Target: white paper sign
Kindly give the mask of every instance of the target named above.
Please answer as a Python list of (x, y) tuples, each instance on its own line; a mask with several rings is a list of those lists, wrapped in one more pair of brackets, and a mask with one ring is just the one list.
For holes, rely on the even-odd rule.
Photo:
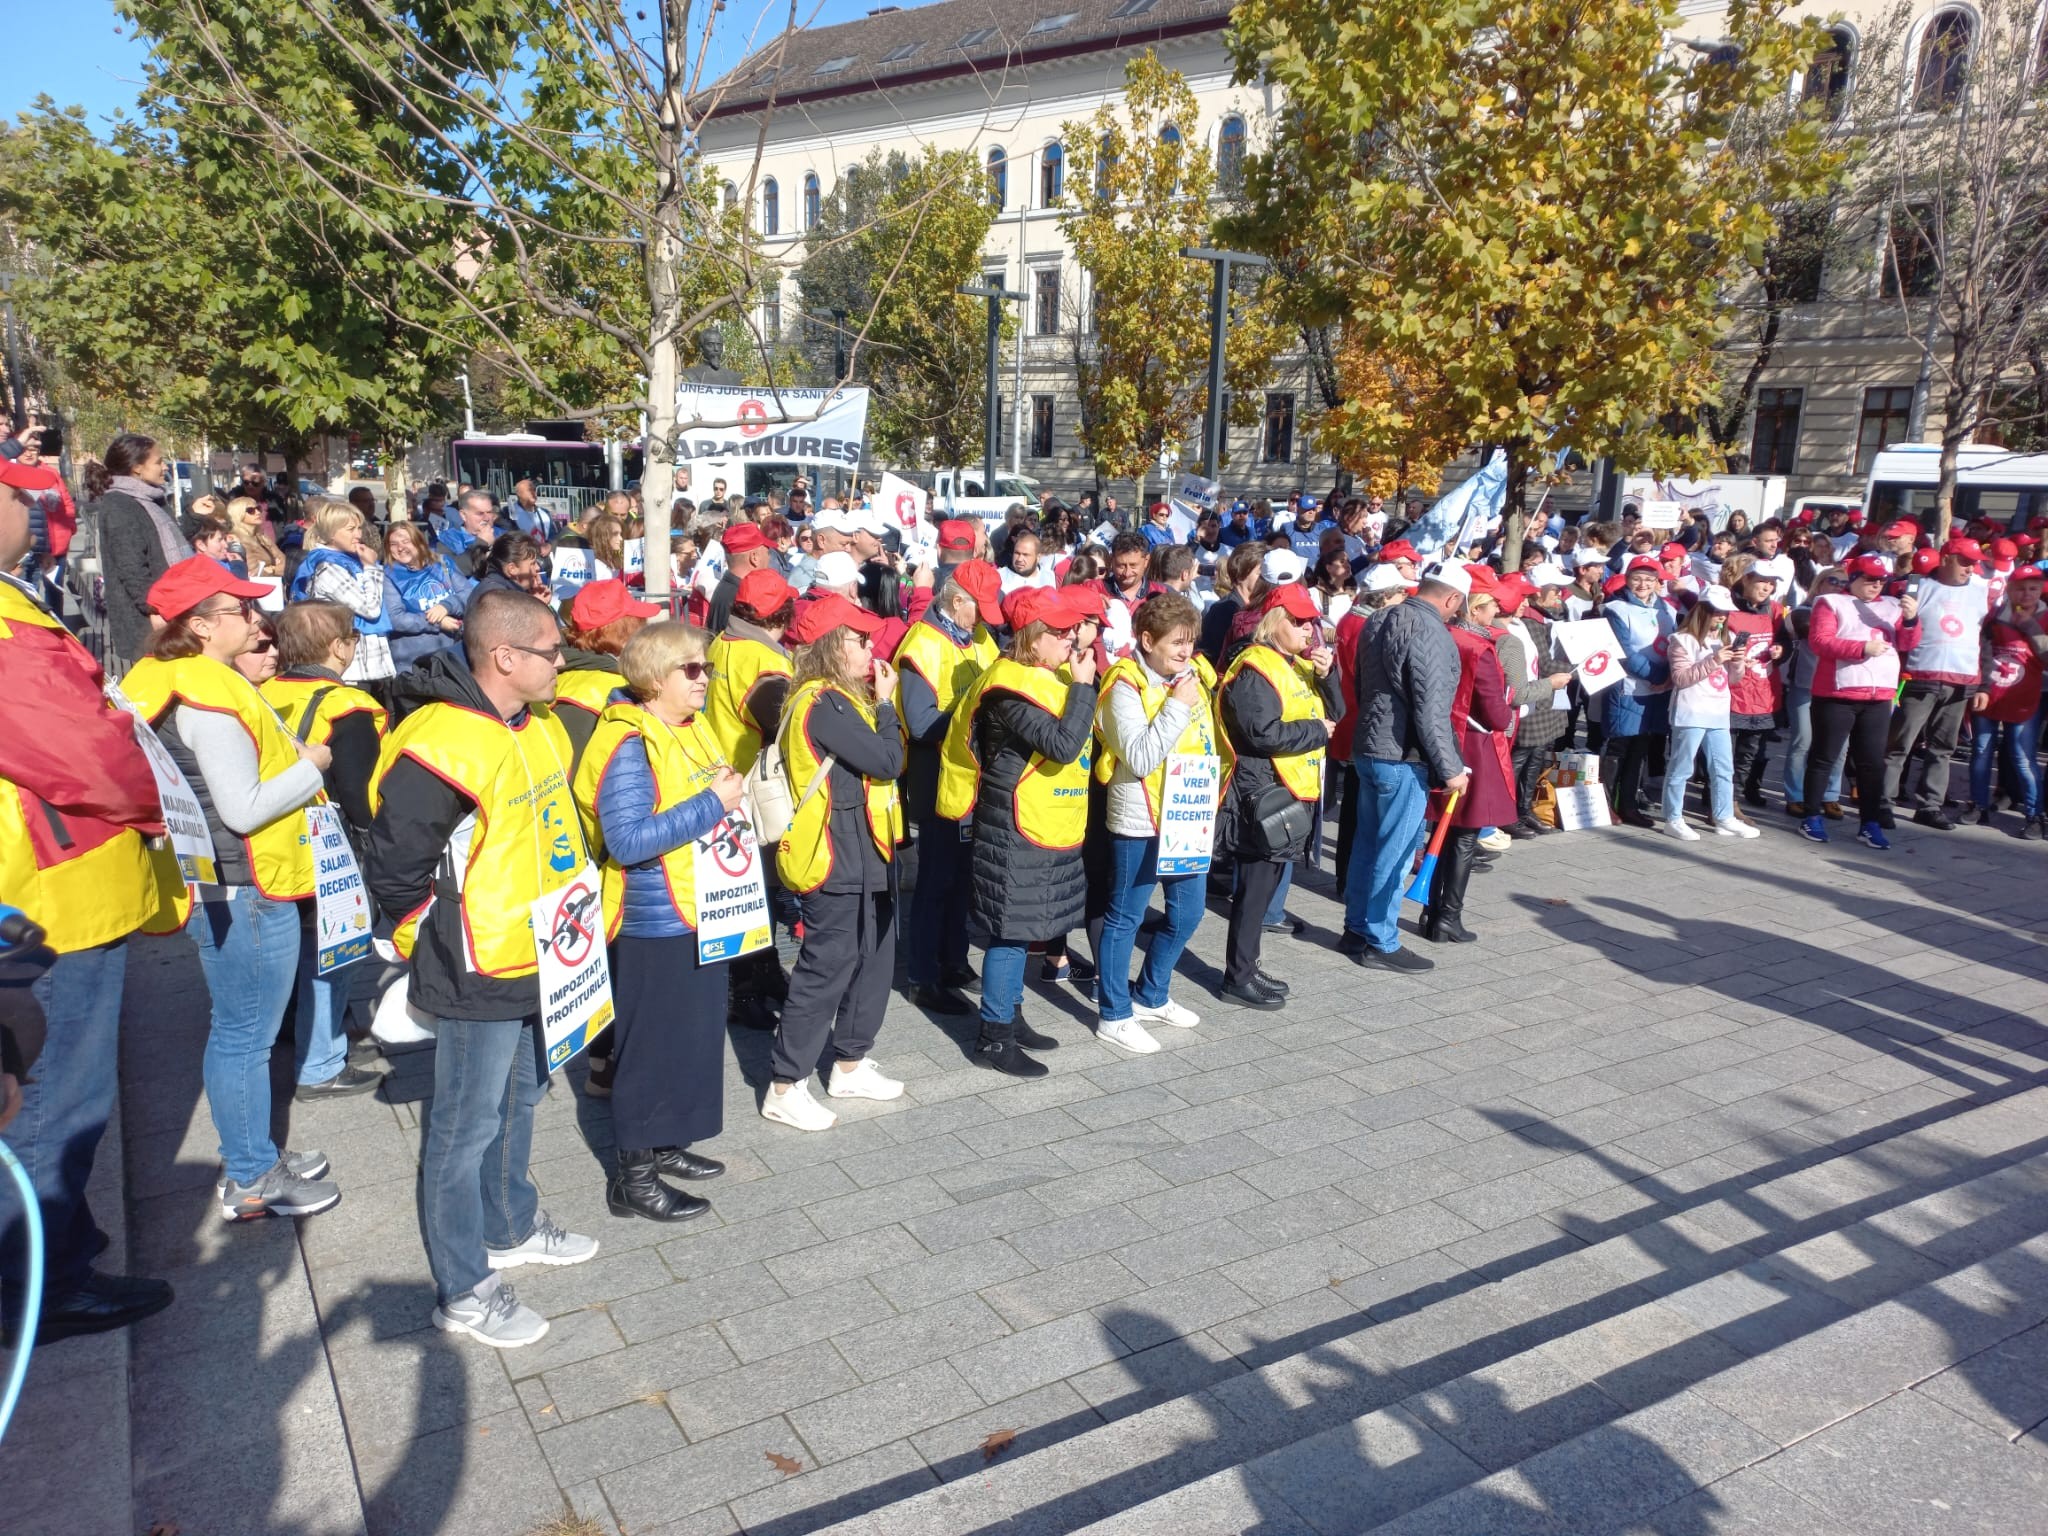
[(306, 809), (315, 875), (316, 975), (326, 975), (369, 957), (372, 948), (371, 919), (365, 887), (338, 810), (330, 804), (307, 805)]
[(1220, 757), (1175, 753), (1167, 758), (1164, 774), (1156, 873), (1162, 878), (1199, 874), (1210, 868), (1221, 777)]
[(735, 811), (693, 844), (693, 873), (698, 919), (697, 936), (700, 963), (708, 964), (733, 959), (768, 947), (772, 940), (771, 919), (765, 884), (764, 865), (756, 835), (743, 814)]
[(265, 612), (276, 613), (282, 612), (286, 599), (282, 577), (253, 577), (248, 579), (255, 584), (266, 586), (268, 591), (256, 600), (260, 609)]
[(601, 887), (596, 868), (587, 862), (567, 885), (543, 895), (531, 904), (530, 920), (536, 948), (544, 1046), (550, 1072), (585, 1048), (613, 1020), (614, 1008), (603, 929)]
[(1173, 493), (1174, 499), (1189, 503), (1198, 510), (1214, 510), (1220, 493), (1219, 483), (1190, 472), (1183, 474)]
[(645, 540), (640, 538), (636, 538), (623, 541), (623, 551), (625, 574), (630, 575), (644, 573), (645, 553)]
[(906, 542), (925, 519), (928, 492), (893, 474), (885, 472), (880, 478), (875, 505), (882, 515), (904, 531)]
[(1588, 695), (1596, 694), (1622, 680), (1621, 646), (1612, 628), (1604, 618), (1555, 623), (1550, 630), (1556, 648), (1573, 664), (1577, 679)]
[(110, 701), (131, 716), (137, 740), (155, 776), (169, 840), (184, 880), (189, 884), (218, 884), (216, 853), (203, 810), (178, 765), (130, 700), (111, 682), (105, 690)]
[(1556, 800), (1559, 831), (1582, 830), (1612, 826), (1610, 809), (1602, 787), (1597, 784), (1582, 784), (1556, 789)]
[(1657, 500), (1643, 502), (1640, 507), (1639, 525), (1644, 528), (1660, 530), (1676, 530), (1680, 525), (1681, 506), (1677, 501)]

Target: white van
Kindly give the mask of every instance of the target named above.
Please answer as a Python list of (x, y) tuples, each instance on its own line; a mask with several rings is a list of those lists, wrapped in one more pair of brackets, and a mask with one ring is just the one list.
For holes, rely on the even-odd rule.
[[(2019, 452), (1992, 445), (1967, 445), (1960, 449), (1952, 523), (1959, 527), (1981, 518), (2015, 531), (2025, 531), (2033, 517), (2048, 516), (2048, 454)], [(1939, 478), (1940, 446), (1931, 444), (1900, 444), (1879, 452), (1870, 467), (1864, 503), (1868, 516), (1881, 522), (1907, 515), (1932, 526)]]

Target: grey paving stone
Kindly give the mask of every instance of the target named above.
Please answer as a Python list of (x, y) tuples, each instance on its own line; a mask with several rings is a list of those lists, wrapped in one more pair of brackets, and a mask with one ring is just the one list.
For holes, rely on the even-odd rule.
[(822, 1463), (836, 1462), (950, 1421), (983, 1407), (981, 1399), (951, 1367), (941, 1362), (917, 1367), (791, 1411), (788, 1419)]
[(1758, 1354), (1832, 1323), (1846, 1314), (1845, 1306), (1752, 1263), (1672, 1291), (1663, 1303), (1748, 1353)]
[(1327, 1340), (1364, 1329), (1368, 1319), (1334, 1287), (1327, 1286), (1288, 1298), (1211, 1327), (1207, 1332), (1252, 1368), (1259, 1367)]
[(1412, 1312), (1453, 1288), (1469, 1288), (1480, 1282), (1468, 1269), (1440, 1252), (1430, 1252), (1375, 1269), (1336, 1288), (1348, 1303), (1382, 1321)]
[(738, 1523), (734, 1528), (770, 1536), (812, 1529), (884, 1507), (933, 1487), (936, 1481), (923, 1459), (907, 1442), (898, 1442), (841, 1462), (795, 1476), (733, 1500), (730, 1507)]
[[(563, 1513), (563, 1498), (522, 1411), (514, 1409), (409, 1440), (376, 1444), (352, 1442), (356, 1475), (363, 1492), (363, 1511), (371, 1531), (406, 1536), (435, 1536), (448, 1531), (526, 1531)], [(268, 1516), (261, 1515), (234, 1528), (254, 1531), (268, 1526)], [(171, 1505), (144, 1501), (144, 1488), (137, 1488), (140, 1508), (167, 1508)], [(273, 1490), (265, 1488), (262, 1501), (268, 1506)], [(219, 1477), (217, 1462), (208, 1474)]]
[(722, 1319), (719, 1327), (741, 1362), (765, 1359), (802, 1343), (814, 1341), (894, 1315), (893, 1307), (864, 1277), (842, 1283), (794, 1299), (762, 1305)]
[(1406, 1400), (1402, 1406), (1490, 1472), (1501, 1470), (1621, 1415), (1620, 1404), (1546, 1355), (1533, 1352), (1518, 1355)]
[(956, 1138), (981, 1158), (996, 1157), (1085, 1134), (1089, 1128), (1063, 1108), (1056, 1107), (996, 1120), (965, 1128), (956, 1133)]
[(1224, 1218), (1198, 1226), (1188, 1227), (1115, 1249), (1117, 1259), (1148, 1283), (1159, 1284), (1219, 1266), (1261, 1250), (1262, 1243)]
[(1008, 1240), (1011, 1246), (1030, 1262), (1042, 1268), (1055, 1267), (1073, 1259), (1115, 1248), (1154, 1235), (1154, 1227), (1127, 1205), (1112, 1205), (1093, 1209), (1010, 1234)]
[(1448, 1442), (1403, 1410), (1389, 1407), (1256, 1459), (1247, 1474), (1321, 1532), (1365, 1531), (1481, 1475), (1481, 1469)]
[(641, 1531), (781, 1483), (788, 1476), (769, 1460), (769, 1453), (797, 1459), (808, 1469), (814, 1460), (785, 1418), (771, 1418), (724, 1436), (706, 1440), (608, 1474), (598, 1480), (606, 1498), (627, 1531)]
[(1012, 1331), (999, 1315), (976, 1295), (963, 1295), (914, 1311), (833, 1330), (834, 1342), (843, 1356), (865, 1380), (874, 1381), (897, 1375), (907, 1368), (946, 1357)]
[(693, 1280), (727, 1269), (772, 1258), (823, 1242), (826, 1237), (803, 1211), (793, 1209), (701, 1231), (688, 1230), (655, 1249), (678, 1279)]
[(1224, 1275), (1262, 1303), (1275, 1303), (1313, 1290), (1333, 1288), (1373, 1267), (1372, 1262), (1332, 1235), (1305, 1238), (1276, 1248), (1267, 1248), (1247, 1258), (1222, 1266)]
[(940, 1253), (991, 1237), (1005, 1237), (1042, 1223), (1049, 1213), (1029, 1192), (1020, 1190), (906, 1219), (904, 1226), (931, 1252)]
[(1377, 1266), (1390, 1265), (1479, 1232), (1479, 1228), (1432, 1202), (1425, 1202), (1342, 1229), (1336, 1236)]
[(1095, 1254), (986, 1288), (981, 1296), (1016, 1330), (1092, 1308), (1146, 1289), (1145, 1282), (1109, 1254)]
[(891, 1225), (868, 1230), (769, 1259), (763, 1265), (788, 1296), (795, 1297), (847, 1280), (908, 1264), (929, 1257), (925, 1249), (903, 1227)]
[(1124, 1162), (1147, 1153), (1180, 1145), (1176, 1137), (1148, 1120), (1112, 1127), (1059, 1143), (1055, 1149), (1060, 1158), (1077, 1171), (1085, 1172)]
[(1097, 1308), (1094, 1315), (1132, 1351), (1146, 1349), (1257, 1309), (1257, 1301), (1217, 1271), (1208, 1271), (1155, 1287)]
[(2048, 1326), (2037, 1326), (1976, 1354), (1918, 1384), (1916, 1390), (1948, 1408), (2012, 1439), (2048, 1421)]
[(1204, 1330), (1172, 1337), (1070, 1378), (1069, 1383), (1105, 1420), (1118, 1418), (1203, 1389), (1243, 1373), (1246, 1367), (1230, 1350)]
[(1823, 1515), (1816, 1507), (1771, 1481), (1759, 1467), (1740, 1470), (1629, 1524), (1619, 1536), (1857, 1536), (1854, 1530)]
[(1118, 1336), (1090, 1314), (1078, 1314), (1028, 1328), (955, 1356), (951, 1363), (986, 1402), (995, 1403), (1040, 1386), (1075, 1375), (1129, 1352)]
[(1268, 1125), (1251, 1135), (1274, 1154), (1272, 1160), (1239, 1170), (1236, 1177), (1271, 1200), (1279, 1201), (1326, 1187), (1360, 1174), (1365, 1166), (1343, 1149), (1318, 1141), (1296, 1148), (1276, 1143), (1260, 1134), (1274, 1128)]
[(1240, 1470), (1232, 1468), (1163, 1494), (1140, 1505), (1085, 1527), (1089, 1536), (1218, 1536), (1255, 1530), (1262, 1536), (1319, 1536), (1314, 1529), (1269, 1490)]
[(860, 1377), (835, 1349), (806, 1345), (783, 1354), (700, 1378), (668, 1391), (670, 1409), (692, 1443), (708, 1439), (862, 1385)]
[(1225, 1173), (1131, 1200), (1128, 1207), (1155, 1231), (1165, 1232), (1210, 1221), (1265, 1203), (1256, 1189), (1234, 1173)]
[(434, 1332), (328, 1352), (328, 1364), (350, 1434), (381, 1443), (411, 1439), (515, 1407), (512, 1383), (495, 1353), (464, 1349), (446, 1335)]
[(1132, 1159), (1066, 1175), (1032, 1186), (1032, 1194), (1050, 1211), (1060, 1217), (1078, 1215), (1105, 1205), (1116, 1204), (1170, 1188), (1166, 1180), (1138, 1159)]
[(955, 1199), (928, 1175), (918, 1175), (887, 1184), (868, 1187), (807, 1207), (804, 1213), (827, 1238), (839, 1238), (954, 1207)]
[[(1271, 1151), (1241, 1131), (1232, 1131), (1207, 1138), (1196, 1138), (1184, 1144), (1145, 1153), (1140, 1160), (1172, 1185), (1186, 1185), (1262, 1164), (1272, 1159)], [(1217, 1106), (1205, 1105), (1181, 1111), (1181, 1115), (1206, 1115)]]
[(542, 1401), (553, 1408), (556, 1422), (565, 1423), (600, 1413), (654, 1393), (669, 1392), (732, 1367), (737, 1361), (714, 1326), (705, 1325), (553, 1368), (535, 1380), (543, 1387)]
[(1576, 1329), (1539, 1346), (1540, 1352), (1579, 1378), (1593, 1382), (1602, 1392), (1628, 1408), (1642, 1408), (1742, 1363), (1747, 1358), (1731, 1344), (1656, 1303), (1646, 1303)]
[(685, 1444), (683, 1433), (663, 1402), (637, 1402), (551, 1429), (537, 1438), (558, 1483), (568, 1485), (594, 1479), (607, 1472), (675, 1450)]
[(979, 1475), (993, 1465), (1011, 1463), (1043, 1447), (1089, 1431), (1104, 1422), (1095, 1409), (1080, 1396), (1070, 1382), (1060, 1381), (994, 1404), (982, 1406), (941, 1426), (911, 1436), (911, 1442), (941, 1481), (950, 1482)]
[(628, 1343), (638, 1343), (710, 1321), (736, 1316), (783, 1301), (786, 1293), (761, 1264), (750, 1264), (719, 1271), (696, 1281), (674, 1284), (661, 1290), (636, 1294), (607, 1305), (606, 1310)]

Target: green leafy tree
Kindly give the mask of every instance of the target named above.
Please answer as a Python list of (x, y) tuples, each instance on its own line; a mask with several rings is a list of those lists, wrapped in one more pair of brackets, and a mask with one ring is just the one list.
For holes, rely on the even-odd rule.
[[(1128, 64), (1122, 102), (1062, 128), (1069, 172), (1059, 222), (1092, 286), (1092, 304), (1084, 314), (1081, 333), (1093, 340), (1078, 351), (1081, 439), (1101, 475), (1114, 479), (1140, 479), (1168, 445), (1179, 446), (1194, 436), (1207, 407), (1212, 270), (1180, 253), (1210, 243), (1216, 171), (1195, 137), (1196, 101), (1184, 78), (1148, 51)], [(1258, 402), (1285, 333), (1259, 287), (1234, 291), (1226, 354), (1226, 382), (1233, 420), (1241, 425), (1257, 420)]]
[(1272, 83), (1288, 100), (1275, 149), (1255, 158), (1248, 181), (1270, 217), (1291, 217), (1294, 198), (1331, 196), (1355, 238), (1331, 243), (1329, 280), (1340, 290), (1351, 336), (1399, 377), (1428, 383), (1362, 406), (1356, 426), (1388, 453), (1419, 443), (1494, 442), (1508, 450), (1507, 562), (1520, 558), (1525, 470), (1567, 448), (1641, 468), (1700, 471), (1714, 460), (1713, 443), (1691, 423), (1722, 388), (1715, 350), (1730, 323), (1723, 293), (1756, 260), (1775, 229), (1771, 209), (1806, 194), (1815, 124), (1789, 121), (1778, 153), (1743, 162), (1728, 138), (1741, 113), (1760, 111), (1818, 51), (1817, 25), (1788, 23), (1789, 0), (1732, 0), (1723, 45), (1698, 53), (1670, 45), (1682, 17), (1676, 0), (1373, 0), (1339, 9), (1304, 0), (1243, 0), (1229, 34), (1239, 79)]
[[(874, 150), (862, 165), (849, 169), (821, 207), (819, 225), (807, 234), (805, 259), (796, 276), (803, 305), (805, 348), (813, 375), (827, 379), (853, 378), (872, 387), (869, 428), (873, 448), (885, 458), (913, 462), (929, 452), (940, 465), (964, 465), (983, 452), (986, 324), (983, 303), (957, 291), (981, 275), (981, 252), (995, 216), (978, 163), (971, 152), (928, 149), (920, 159)], [(1015, 315), (1004, 314), (1004, 334), (1014, 331)], [(852, 323), (868, 316), (863, 332)]]

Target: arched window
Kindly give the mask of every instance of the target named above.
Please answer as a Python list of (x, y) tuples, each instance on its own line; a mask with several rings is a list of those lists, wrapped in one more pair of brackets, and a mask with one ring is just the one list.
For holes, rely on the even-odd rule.
[(1115, 164), (1115, 157), (1105, 148), (1100, 148), (1098, 152), (1095, 169), (1094, 188), (1096, 196), (1105, 197), (1109, 196), (1111, 175)]
[(821, 196), (819, 179), (815, 173), (806, 173), (803, 185), (803, 214), (805, 230), (816, 229), (820, 221), (821, 207)]
[(729, 180), (723, 183), (722, 200), (723, 209), (730, 211), (738, 205), (739, 195), (736, 185)]
[(1050, 208), (1057, 206), (1063, 196), (1064, 184), (1064, 156), (1063, 147), (1055, 141), (1045, 146), (1041, 154), (1040, 169), (1040, 202), (1042, 207)]
[[(1159, 131), (1158, 139), (1164, 153), (1162, 158), (1170, 158), (1178, 154), (1183, 142), (1182, 134), (1176, 125), (1169, 123)], [(1176, 171), (1170, 193), (1178, 194), (1180, 178)]]
[(1243, 117), (1232, 115), (1224, 120), (1219, 130), (1217, 154), (1218, 180), (1224, 193), (1234, 194), (1241, 190), (1246, 137), (1246, 126)]
[(1846, 27), (1829, 28), (1827, 45), (1816, 54), (1806, 74), (1802, 96), (1805, 101), (1817, 105), (1822, 116), (1830, 122), (1839, 118), (1846, 104), (1854, 47), (1854, 36)]
[(1182, 134), (1176, 125), (1169, 123), (1160, 130), (1159, 139), (1163, 145), (1176, 146), (1182, 144)]
[(1005, 208), (1007, 201), (1007, 158), (1005, 150), (1000, 147), (993, 147), (988, 151), (987, 160), (989, 198), (992, 206), (998, 210)]
[(1934, 14), (1922, 34), (1915, 80), (1914, 110), (1925, 112), (1941, 111), (1958, 103), (1965, 89), (1969, 56), (1973, 38), (1973, 20), (1968, 12), (1954, 8)]
[(771, 178), (763, 183), (761, 198), (761, 232), (768, 236), (779, 235), (779, 188), (775, 179)]

